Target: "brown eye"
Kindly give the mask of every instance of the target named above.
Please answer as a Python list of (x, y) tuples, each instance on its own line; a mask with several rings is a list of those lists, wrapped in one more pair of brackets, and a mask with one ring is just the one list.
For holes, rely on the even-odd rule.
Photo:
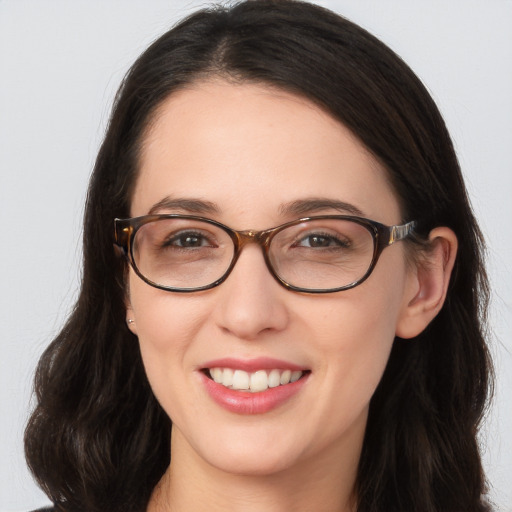
[(321, 248), (328, 248), (326, 247), (335, 248), (335, 247), (342, 248), (348, 248), (350, 244), (345, 240), (343, 240), (333, 235), (317, 233), (313, 233), (306, 236), (302, 238), (293, 244), (294, 247)]
[(189, 231), (181, 231), (183, 232), (174, 233), (168, 237), (162, 245), (164, 247), (177, 247), (186, 249), (187, 248), (214, 247), (215, 245), (212, 241), (208, 239), (205, 235), (199, 232)]

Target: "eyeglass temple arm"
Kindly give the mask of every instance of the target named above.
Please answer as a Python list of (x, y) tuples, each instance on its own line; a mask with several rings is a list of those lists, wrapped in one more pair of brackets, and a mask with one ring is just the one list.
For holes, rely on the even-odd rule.
[(391, 245), (397, 241), (403, 240), (413, 232), (416, 225), (416, 221), (412, 221), (405, 224), (392, 226), (390, 229), (388, 245)]
[(128, 240), (131, 233), (133, 229), (130, 225), (124, 225), (121, 219), (114, 219), (114, 245), (126, 252), (128, 248)]

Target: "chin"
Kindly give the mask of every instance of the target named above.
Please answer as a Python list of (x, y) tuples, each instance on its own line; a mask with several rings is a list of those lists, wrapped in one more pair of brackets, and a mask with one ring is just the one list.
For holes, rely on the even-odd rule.
[(293, 460), (288, 459), (281, 456), (277, 457), (270, 453), (264, 453), (252, 454), (243, 456), (239, 453), (233, 454), (225, 453), (221, 460), (212, 460), (210, 463), (219, 470), (226, 473), (244, 476), (265, 477), (274, 476), (287, 470), (294, 465)]
[(299, 463), (302, 453), (299, 442), (292, 442), (291, 438), (283, 439), (283, 435), (259, 432), (252, 436), (240, 435), (218, 436), (215, 443), (204, 444), (196, 451), (208, 464), (226, 473), (250, 476), (271, 476), (286, 470)]

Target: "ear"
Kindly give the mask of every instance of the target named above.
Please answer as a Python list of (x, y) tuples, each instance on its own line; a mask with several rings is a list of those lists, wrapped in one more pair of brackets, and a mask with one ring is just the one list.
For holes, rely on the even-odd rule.
[(415, 271), (411, 271), (408, 281), (404, 302), (397, 322), (396, 335), (402, 338), (412, 338), (421, 333), (440, 311), (444, 303), (457, 252), (458, 243), (455, 233), (447, 227), (439, 227), (430, 232), (428, 246), (418, 258)]

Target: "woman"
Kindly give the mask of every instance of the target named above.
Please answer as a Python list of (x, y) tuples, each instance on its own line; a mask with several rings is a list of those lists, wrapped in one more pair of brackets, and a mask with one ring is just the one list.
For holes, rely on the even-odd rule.
[(487, 300), (481, 236), (471, 211), (451, 141), (436, 106), (417, 78), (395, 54), (361, 28), (319, 7), (293, 1), (256, 1), (198, 12), (158, 39), (135, 63), (121, 87), (90, 184), (84, 227), (84, 264), (82, 288), (74, 313), (41, 360), (36, 379), (38, 403), (26, 431), (26, 450), (30, 468), (58, 510), (189, 510), (484, 511), (485, 482), (475, 436), (487, 398), (490, 367), (481, 323)]

